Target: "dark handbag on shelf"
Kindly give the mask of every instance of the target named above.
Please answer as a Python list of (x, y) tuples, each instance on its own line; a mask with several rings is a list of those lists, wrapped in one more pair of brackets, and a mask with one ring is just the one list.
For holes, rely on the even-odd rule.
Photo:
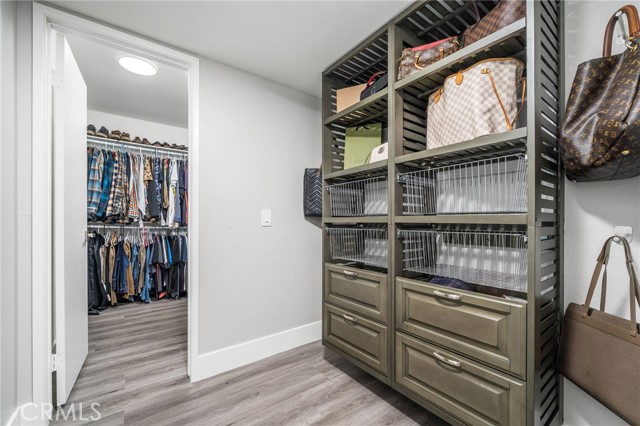
[[(560, 343), (557, 367), (559, 372), (626, 421), (634, 425), (640, 425), (640, 334), (640, 327), (636, 321), (636, 300), (640, 305), (640, 288), (632, 260), (630, 246), (626, 239), (612, 236), (606, 242), (600, 252), (584, 305), (572, 303), (566, 309)], [(606, 271), (611, 245), (616, 237), (623, 244), (630, 281), (630, 320), (605, 313), (605, 303), (607, 280)], [(589, 308), (602, 267), (604, 266), (600, 310)]]
[(388, 74), (384, 71), (380, 71), (373, 74), (367, 83), (366, 88), (361, 92), (360, 97), (360, 101), (380, 91), (385, 88), (388, 84)]
[(306, 168), (304, 175), (303, 201), (304, 205), (304, 216), (309, 217), (322, 217), (322, 172), (321, 168)]
[(427, 44), (411, 48), (404, 49), (399, 60), (398, 76), (398, 80), (402, 79), (438, 61), (460, 49), (459, 39), (455, 36)]
[[(560, 153), (567, 177), (573, 181), (604, 181), (630, 178), (640, 175), (640, 96), (638, 92), (640, 77), (640, 53), (633, 39), (640, 36), (640, 23), (637, 10), (633, 5), (626, 5), (611, 17), (605, 30), (603, 57), (582, 63), (578, 67), (568, 100), (560, 137)], [(615, 25), (621, 13), (626, 14), (629, 25), (630, 37), (626, 40), (628, 49), (620, 54), (610, 57)]]
[(503, 0), (497, 5), (490, 12), (481, 19), (476, 2), (472, 1), (476, 16), (477, 22), (465, 30), (463, 34), (463, 44), (465, 47), (525, 17), (526, 13), (526, 0)]

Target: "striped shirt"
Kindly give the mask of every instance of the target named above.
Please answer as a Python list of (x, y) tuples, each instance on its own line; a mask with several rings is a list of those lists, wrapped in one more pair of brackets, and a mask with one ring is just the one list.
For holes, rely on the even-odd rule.
[(105, 215), (110, 194), (111, 187), (112, 183), (113, 171), (114, 160), (111, 153), (107, 151), (103, 151), (104, 162), (103, 169), (102, 188), (97, 211), (96, 216), (97, 219), (103, 219)]
[(93, 149), (88, 176), (87, 193), (87, 214), (88, 220), (93, 221), (96, 219), (96, 215), (100, 201), (102, 189), (102, 183), (104, 164), (104, 160), (102, 150), (98, 149)]

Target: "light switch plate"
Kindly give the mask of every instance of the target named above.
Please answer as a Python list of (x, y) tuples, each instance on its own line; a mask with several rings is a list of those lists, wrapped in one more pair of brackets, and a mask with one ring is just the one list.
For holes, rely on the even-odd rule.
[(271, 210), (269, 209), (262, 209), (261, 212), (261, 226), (264, 227), (270, 227), (272, 226), (271, 215)]
[(628, 242), (631, 242), (633, 237), (632, 227), (630, 226), (615, 226), (614, 229), (614, 235), (626, 238)]

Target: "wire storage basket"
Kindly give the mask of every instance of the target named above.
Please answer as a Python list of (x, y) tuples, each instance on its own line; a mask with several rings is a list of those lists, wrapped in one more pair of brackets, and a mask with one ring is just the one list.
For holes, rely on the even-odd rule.
[(398, 175), (398, 181), (403, 187), (403, 214), (410, 215), (484, 213), (523, 213), (527, 211), (527, 160), (525, 154), (512, 155), (404, 173)]
[(327, 227), (327, 231), (329, 238), (329, 245), (332, 259), (349, 261), (380, 268), (387, 268), (388, 258), (387, 233), (387, 227), (379, 227), (371, 226), (369, 227)]
[(420, 273), (454, 278), (475, 284), (515, 291), (526, 292), (527, 288), (527, 238), (525, 232), (450, 230), (420, 229), (422, 230), (399, 230), (398, 235), (403, 244), (403, 270)]
[(329, 196), (331, 212), (331, 215), (335, 217), (346, 216), (365, 216), (388, 215), (388, 181), (386, 177), (374, 177), (330, 185), (326, 188)]

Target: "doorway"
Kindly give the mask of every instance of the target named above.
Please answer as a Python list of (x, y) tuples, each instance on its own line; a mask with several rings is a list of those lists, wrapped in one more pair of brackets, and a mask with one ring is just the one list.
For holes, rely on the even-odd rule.
[[(168, 356), (164, 361), (187, 381), (197, 352), (197, 218), (198, 76), (198, 59), (189, 55), (42, 5), (34, 4), (34, 209), (39, 215), (33, 219), (41, 228), (34, 261), (34, 401), (43, 406), (67, 402), (87, 354), (98, 353), (98, 359), (123, 356), (123, 345), (134, 351), (132, 336), (141, 351), (163, 345), (160, 337), (148, 340), (154, 331), (171, 340), (176, 357), (161, 351), (156, 352), (157, 357)], [(106, 169), (105, 158), (109, 157), (125, 171), (120, 176), (124, 190), (122, 196), (131, 198), (116, 213), (93, 216), (90, 171), (96, 157), (101, 157), (101, 169)], [(145, 159), (150, 159), (168, 184), (160, 202), (160, 211), (150, 215), (132, 200), (146, 200), (139, 195), (151, 190), (143, 185), (135, 192), (138, 171), (145, 173)], [(108, 70), (107, 62), (117, 63), (124, 56), (136, 57), (152, 65), (161, 78), (151, 82), (120, 68)], [(146, 273), (142, 254), (149, 239), (163, 254), (153, 266), (153, 274)], [(116, 276), (115, 259), (109, 265), (109, 255), (99, 254), (105, 245), (119, 248), (115, 257), (127, 264), (117, 282), (107, 282)], [(178, 186), (171, 187), (172, 182), (185, 184), (184, 170), (188, 170), (188, 204)], [(88, 362), (84, 381), (101, 380), (98, 375), (92, 376)], [(112, 195), (107, 195), (107, 204), (113, 203), (115, 184), (109, 183)], [(91, 285), (91, 267), (99, 281)], [(152, 283), (146, 286), (144, 276), (153, 275)], [(103, 244), (95, 244), (93, 264), (91, 249), (100, 237)], [(178, 257), (172, 260), (171, 249)], [(121, 350), (110, 353), (108, 348)]]

